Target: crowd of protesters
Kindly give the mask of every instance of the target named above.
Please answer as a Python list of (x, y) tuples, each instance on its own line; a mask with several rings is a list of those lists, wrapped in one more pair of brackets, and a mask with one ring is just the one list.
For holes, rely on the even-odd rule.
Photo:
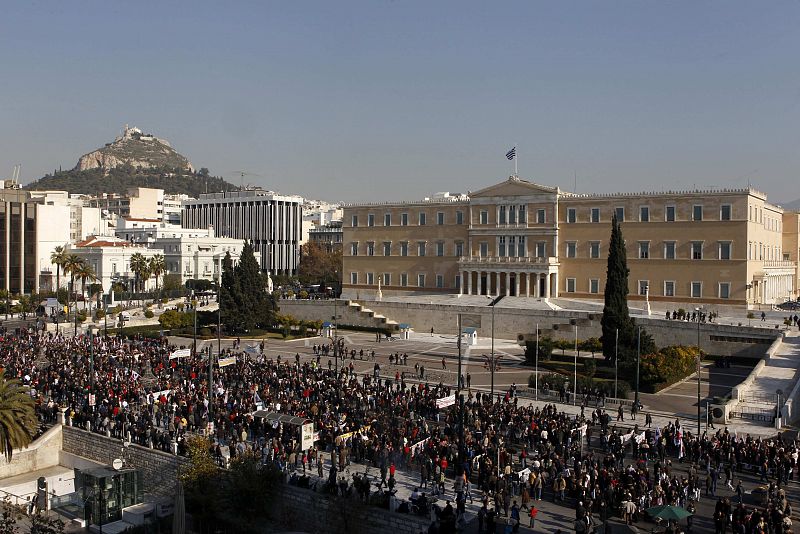
[[(406, 381), (405, 372), (383, 377), (378, 362), (367, 374), (356, 374), (353, 360), (376, 361), (374, 352), (347, 346), (340, 340), (336, 353), (344, 358), (331, 365), (332, 345), (314, 345), (310, 359), (296, 355), (265, 357), (263, 344), (242, 349), (240, 341), (219, 355), (226, 364), (210, 371), (207, 351), (181, 353), (164, 338), (69, 335), (22, 330), (0, 336), (0, 358), (7, 377), (18, 377), (31, 388), (42, 424), (53, 424), (61, 414), (67, 424), (148, 447), (184, 455), (189, 434), (210, 436), (219, 464), (249, 452), (283, 469), (318, 474), (336, 492), (354, 488), (367, 501), (372, 487), (392, 494), (398, 468), (420, 480), (409, 502), (395, 506), (402, 511), (433, 516), (432, 528), (445, 533), (464, 523), (467, 502), (478, 501), (479, 532), (493, 532), (495, 522), (507, 523), (510, 531), (535, 522), (537, 501), (545, 498), (575, 509), (575, 531), (587, 533), (609, 518), (618, 517), (630, 523), (643, 519), (645, 509), (666, 503), (692, 511), (701, 498), (715, 499), (719, 480), (735, 494), (717, 501), (713, 520), (718, 533), (783, 533), (791, 531), (791, 506), (783, 489), (797, 476), (798, 443), (731, 435), (727, 429), (697, 436), (677, 420), (656, 428), (648, 417), (642, 426), (617, 427), (602, 407), (588, 415), (567, 415), (553, 404), (533, 406), (519, 401), (514, 387), (498, 399), (472, 389), (463, 391), (463, 403), (454, 399), (450, 386), (419, 381)], [(296, 430), (257, 415), (257, 410), (278, 412), (312, 420), (318, 437), (313, 447), (302, 451)], [(763, 503), (755, 508), (743, 502), (742, 473), (754, 473), (764, 484)], [(374, 481), (360, 475), (350, 483), (344, 475), (360, 466), (375, 468)], [(395, 364), (408, 367), (408, 355), (392, 354)], [(686, 471), (674, 469), (676, 461), (688, 465)]]

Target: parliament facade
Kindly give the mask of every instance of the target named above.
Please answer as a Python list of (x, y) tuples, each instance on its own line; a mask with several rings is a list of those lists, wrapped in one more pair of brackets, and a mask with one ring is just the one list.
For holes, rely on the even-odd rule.
[(442, 293), (516, 296), (545, 299), (553, 297), (603, 299), (612, 216), (617, 215), (626, 243), (631, 298), (684, 307), (695, 304), (770, 305), (797, 298), (798, 215), (767, 202), (766, 195), (750, 188), (650, 193), (577, 194), (511, 177), (506, 181), (464, 196), (409, 202), (345, 205), (343, 225), (343, 297), (374, 299), (380, 290), (382, 296)]

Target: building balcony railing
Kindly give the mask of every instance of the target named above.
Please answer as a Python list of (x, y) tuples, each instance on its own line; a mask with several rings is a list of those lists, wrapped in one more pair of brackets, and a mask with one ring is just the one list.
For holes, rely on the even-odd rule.
[(470, 266), (477, 265), (484, 266), (494, 264), (506, 265), (510, 266), (517, 265), (541, 266), (558, 265), (558, 257), (540, 257), (498, 256), (463, 256), (459, 258), (459, 264), (465, 266)]
[(769, 260), (763, 262), (763, 269), (793, 269), (797, 267), (797, 262), (792, 261), (788, 260)]

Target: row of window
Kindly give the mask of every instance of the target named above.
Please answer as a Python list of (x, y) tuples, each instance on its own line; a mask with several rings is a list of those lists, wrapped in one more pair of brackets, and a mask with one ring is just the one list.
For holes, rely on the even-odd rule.
[[(704, 291), (704, 283), (701, 281), (691, 281), (688, 286), (690, 298), (702, 298)], [(717, 285), (716, 297), (720, 299), (729, 299), (731, 294), (731, 284), (728, 282), (719, 282)], [(667, 297), (676, 297), (676, 281), (664, 281), (662, 289), (663, 291), (662, 296)], [(588, 280), (588, 289), (590, 294), (600, 294), (600, 279), (593, 278)], [(565, 278), (565, 291), (568, 293), (575, 293), (577, 285), (577, 278)], [(650, 285), (649, 280), (638, 280), (638, 295), (645, 296), (648, 292)]]
[[(717, 259), (722, 260), (730, 260), (732, 257), (732, 243), (729, 241), (719, 241), (717, 244)], [(677, 259), (677, 241), (667, 241), (663, 243), (663, 259), (668, 259), (672, 260)], [(700, 260), (704, 259), (704, 241), (692, 241), (690, 251), (690, 259), (695, 260)], [(651, 243), (648, 241), (638, 241), (637, 259), (649, 259), (651, 256)], [(600, 241), (589, 242), (589, 258), (596, 259), (600, 258)], [(566, 242), (565, 247), (566, 247), (565, 254), (567, 258), (577, 258), (577, 242)]]
[[(441, 257), (445, 256), (445, 241), (438, 241), (433, 244), (433, 251), (435, 256)], [(421, 241), (416, 243), (416, 255), (422, 257), (426, 256), (428, 252), (428, 246), (427, 242)], [(409, 256), (409, 242), (404, 241), (399, 243), (396, 251), (399, 256)], [(454, 256), (459, 257), (464, 256), (464, 242), (458, 241), (454, 243), (453, 250)], [(392, 242), (382, 242), (381, 246), (382, 256), (392, 256)], [(365, 251), (367, 256), (376, 256), (376, 246), (375, 242), (367, 242)], [(359, 256), (359, 242), (351, 242), (351, 256)]]
[[(497, 243), (497, 255), (501, 257), (526, 257), (527, 253), (525, 236), (499, 236)], [(717, 246), (717, 260), (730, 260), (732, 256), (732, 243), (728, 241), (718, 241)], [(692, 241), (690, 247), (690, 260), (704, 260), (704, 241)], [(663, 259), (677, 260), (677, 249), (678, 243), (674, 241), (663, 242)], [(638, 244), (637, 259), (651, 259), (651, 242), (642, 240)], [(578, 258), (578, 242), (570, 241), (565, 243), (565, 258)], [(599, 259), (601, 242), (597, 241), (588, 242), (588, 257), (592, 259)], [(446, 249), (444, 240), (433, 243), (433, 252), (436, 257), (445, 257)], [(535, 247), (535, 257), (540, 258), (546, 257), (547, 249), (547, 242), (536, 242)], [(416, 242), (416, 256), (423, 257), (428, 255), (428, 243), (424, 241)], [(409, 242), (404, 241), (399, 243), (396, 251), (399, 256), (409, 256)], [(464, 242), (458, 241), (453, 244), (453, 255), (457, 257), (464, 256)], [(392, 256), (392, 242), (382, 242), (381, 249), (383, 256)], [(376, 256), (376, 242), (367, 242), (365, 252), (367, 256)], [(479, 253), (481, 257), (489, 257), (489, 244), (482, 241), (479, 245)], [(359, 242), (351, 242), (351, 256), (358, 256), (360, 251)], [(758, 259), (763, 259), (764, 250), (763, 246)]]
[[(676, 205), (668, 205), (664, 207), (664, 222), (676, 222)], [(638, 222), (651, 222), (651, 206), (639, 206)], [(692, 221), (700, 221), (704, 220), (704, 206), (701, 204), (696, 204), (692, 206)], [(720, 205), (719, 212), (719, 220), (723, 221), (727, 221), (731, 220), (732, 207), (728, 204)], [(574, 223), (578, 222), (578, 212), (577, 208), (567, 208), (566, 215), (566, 223)], [(590, 208), (588, 222), (597, 223), (601, 222), (600, 212), (600, 208)], [(615, 207), (614, 212), (619, 222), (625, 222), (625, 207)]]
[[(362, 283), (369, 286), (377, 285), (377, 279), (374, 272), (370, 272), (364, 273), (364, 278), (360, 280), (358, 272), (350, 272), (350, 284), (355, 285)], [(427, 273), (418, 273), (416, 276), (416, 287), (423, 288), (428, 287)], [(441, 274), (435, 274), (433, 287), (443, 289), (448, 288), (445, 284), (445, 276)], [(392, 273), (382, 273), (378, 275), (383, 287), (392, 285)], [(399, 287), (410, 287), (409, 283), (410, 279), (408, 273), (399, 273)], [(460, 287), (460, 275), (455, 275), (452, 288), (457, 289)]]
[[(525, 205), (501, 205), (496, 208), (496, 215), (498, 224), (527, 224), (527, 210)], [(668, 205), (664, 207), (663, 217), (665, 222), (676, 222), (677, 209), (675, 205)], [(705, 207), (701, 204), (694, 204), (692, 208), (692, 221), (705, 221)], [(724, 204), (719, 207), (718, 217), (720, 221), (729, 221), (732, 217), (732, 205)], [(651, 206), (639, 206), (638, 222), (651, 222)], [(601, 208), (594, 207), (589, 209), (587, 222), (596, 223), (601, 223)], [(566, 211), (566, 223), (575, 223), (579, 221), (578, 208), (569, 207)], [(535, 223), (544, 225), (547, 221), (545, 209), (540, 208), (535, 210)], [(479, 210), (479, 224), (485, 225), (489, 223), (489, 210)], [(621, 223), (625, 221), (625, 207), (616, 207), (613, 212)], [(445, 212), (436, 212), (436, 225), (442, 225), (447, 224)], [(418, 212), (417, 217), (418, 225), (423, 226), (427, 224), (427, 212)], [(409, 226), (409, 213), (400, 213), (400, 226)], [(464, 223), (464, 211), (455, 211), (456, 224), (460, 225)], [(392, 226), (392, 213), (386, 213), (383, 217), (383, 226)], [(376, 225), (376, 219), (375, 214), (367, 214), (367, 226), (372, 227)], [(359, 215), (352, 215), (351, 223), (352, 227), (359, 227)]]
[[(427, 225), (427, 212), (418, 212), (417, 223), (420, 227)], [(446, 224), (446, 212), (436, 212), (436, 225), (442, 225)], [(399, 226), (409, 226), (409, 213), (400, 213)], [(455, 211), (455, 224), (460, 225), (464, 223), (464, 211)], [(386, 213), (383, 217), (383, 226), (392, 226), (392, 213)], [(373, 227), (376, 225), (376, 219), (374, 214), (367, 214), (367, 227)], [(351, 222), (351, 227), (359, 227), (359, 215), (352, 215)]]

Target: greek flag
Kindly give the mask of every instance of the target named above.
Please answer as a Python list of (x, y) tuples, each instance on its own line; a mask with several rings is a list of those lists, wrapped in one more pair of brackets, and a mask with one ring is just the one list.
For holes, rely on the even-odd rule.
[(515, 159), (516, 155), (516, 147), (514, 147), (506, 153), (506, 157), (508, 160), (512, 160)]

